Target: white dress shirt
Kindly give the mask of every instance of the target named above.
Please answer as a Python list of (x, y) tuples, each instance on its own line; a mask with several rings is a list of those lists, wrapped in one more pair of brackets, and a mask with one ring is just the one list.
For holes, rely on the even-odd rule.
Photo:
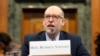
[(58, 33), (56, 37), (54, 37), (56, 38), (52, 40), (48, 35), (49, 34), (45, 33), (46, 37), (46, 41), (58, 41), (60, 37), (60, 33)]

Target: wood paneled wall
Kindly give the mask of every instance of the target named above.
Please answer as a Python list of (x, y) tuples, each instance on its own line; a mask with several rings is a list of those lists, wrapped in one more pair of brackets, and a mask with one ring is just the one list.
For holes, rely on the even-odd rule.
[(8, 0), (0, 0), (0, 32), (6, 32), (7, 34), (8, 28)]
[(91, 33), (92, 41), (91, 39), (92, 47), (92, 52), (91, 50), (92, 54), (91, 52), (92, 55), (90, 56), (96, 56), (95, 50), (96, 46), (94, 42), (95, 42), (97, 34), (100, 33), (100, 0), (91, 0), (91, 24), (92, 30), (91, 28)]

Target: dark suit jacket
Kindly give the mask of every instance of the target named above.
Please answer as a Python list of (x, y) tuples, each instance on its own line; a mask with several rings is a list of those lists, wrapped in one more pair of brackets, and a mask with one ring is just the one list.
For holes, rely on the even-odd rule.
[[(71, 55), (74, 56), (90, 56), (86, 49), (84, 47), (81, 41), (81, 38), (79, 36), (70, 34), (63, 31), (61, 31), (60, 38), (60, 40), (71, 40)], [(22, 56), (28, 56), (29, 54), (29, 41), (46, 41), (46, 39), (45, 32), (43, 31), (37, 34), (33, 34), (27, 35), (25, 37), (24, 44), (23, 44), (21, 49), (22, 53)]]

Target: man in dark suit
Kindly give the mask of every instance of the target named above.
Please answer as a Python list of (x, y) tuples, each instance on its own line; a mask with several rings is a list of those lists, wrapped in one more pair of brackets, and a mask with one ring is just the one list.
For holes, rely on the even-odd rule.
[(29, 42), (32, 41), (52, 41), (67, 40), (71, 40), (71, 55), (74, 56), (89, 56), (89, 54), (85, 48), (84, 47), (79, 36), (67, 33), (68, 32), (61, 31), (61, 27), (63, 26), (65, 21), (64, 17), (64, 13), (61, 8), (60, 8), (57, 6), (51, 6), (47, 8), (44, 14), (44, 17), (43, 22), (44, 28), (45, 30), (36, 34), (32, 34), (28, 35), (25, 36), (24, 44), (22, 46), (22, 56), (28, 56), (29, 54)]

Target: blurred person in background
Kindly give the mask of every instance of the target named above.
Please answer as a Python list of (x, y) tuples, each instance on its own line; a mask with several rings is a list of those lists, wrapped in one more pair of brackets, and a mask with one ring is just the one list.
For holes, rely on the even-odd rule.
[(20, 46), (13, 42), (11, 38), (8, 34), (1, 32), (0, 33), (0, 56), (5, 56), (6, 53), (8, 52), (8, 53), (13, 51), (16, 50), (20, 49)]

